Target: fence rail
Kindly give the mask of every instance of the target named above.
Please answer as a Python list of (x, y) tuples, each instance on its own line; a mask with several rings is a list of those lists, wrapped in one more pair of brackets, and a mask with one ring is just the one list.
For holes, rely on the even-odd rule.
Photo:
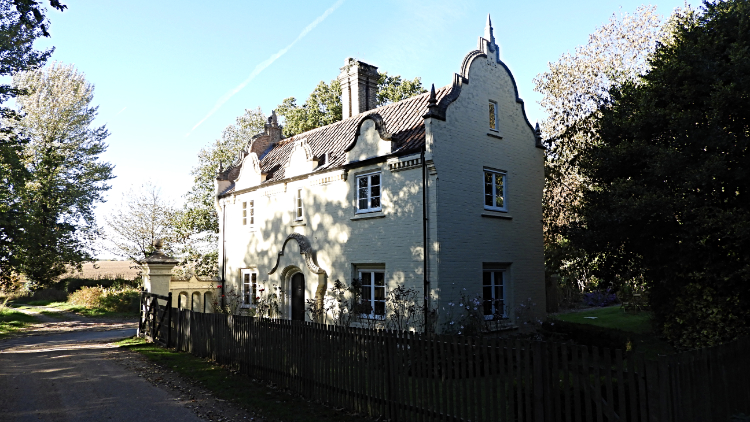
[(172, 338), (176, 339), (176, 348), (230, 366), (251, 377), (268, 381), (312, 399), (395, 421), (511, 421), (526, 422), (586, 421), (607, 422), (727, 421), (732, 414), (749, 411), (750, 373), (747, 338), (722, 346), (647, 361), (642, 354), (557, 343), (431, 335), (328, 326), (304, 322), (198, 313), (170, 308)]

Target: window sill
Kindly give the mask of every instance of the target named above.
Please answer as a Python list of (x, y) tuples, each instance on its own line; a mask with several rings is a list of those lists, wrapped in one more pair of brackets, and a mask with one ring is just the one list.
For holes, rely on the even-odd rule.
[(384, 218), (386, 215), (381, 211), (378, 211), (374, 212), (369, 212), (356, 214), (352, 217), (350, 219), (354, 221), (355, 220), (362, 220), (380, 218)]
[(489, 132), (488, 131), (487, 136), (493, 137), (499, 139), (503, 139), (503, 136), (498, 132)]
[(360, 318), (364, 320), (379, 321), (385, 321), (385, 316), (380, 316), (378, 315), (374, 316), (370, 314), (360, 314)]
[(306, 226), (306, 223), (302, 220), (298, 221), (294, 221), (289, 225), (292, 227), (302, 226)]
[(485, 210), (481, 215), (482, 217), (493, 218), (512, 220), (512, 216), (505, 213), (499, 211), (495, 211)]

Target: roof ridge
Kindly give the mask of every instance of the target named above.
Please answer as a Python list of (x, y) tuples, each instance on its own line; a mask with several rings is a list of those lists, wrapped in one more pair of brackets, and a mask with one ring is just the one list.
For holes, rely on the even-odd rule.
[[(318, 127), (292, 136), (281, 141), (279, 143), (286, 141), (297, 140), (305, 135), (336, 125), (344, 124), (344, 122), (351, 121), (373, 113), (379, 110), (384, 110), (391, 107), (395, 107), (399, 105), (405, 105), (411, 102), (415, 102), (422, 97), (429, 96), (429, 90), (427, 92), (384, 105), (370, 110), (365, 111), (354, 116), (323, 126)], [(442, 90), (452, 88), (450, 84), (440, 88), (435, 92), (438, 92)]]

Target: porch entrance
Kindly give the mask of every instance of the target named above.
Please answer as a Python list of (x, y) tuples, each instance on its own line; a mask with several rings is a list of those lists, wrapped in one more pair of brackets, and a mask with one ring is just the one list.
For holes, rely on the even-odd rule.
[(304, 302), (305, 298), (305, 282), (303, 274), (297, 273), (292, 276), (291, 283), (291, 319), (294, 320), (305, 321), (305, 316)]

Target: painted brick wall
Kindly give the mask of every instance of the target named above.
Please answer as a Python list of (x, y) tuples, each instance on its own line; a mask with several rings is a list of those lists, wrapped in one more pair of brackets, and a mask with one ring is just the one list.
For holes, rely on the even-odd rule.
[[(448, 107), (445, 122), (433, 119), (430, 125), (433, 137), (432, 154), (438, 173), (438, 203), (439, 280), (436, 287), (442, 307), (449, 301), (459, 301), (462, 293), (471, 296), (481, 295), (483, 263), (509, 263), (510, 288), (506, 290), (511, 308), (516, 310), (530, 298), (538, 315), (545, 311), (542, 226), (543, 150), (536, 147), (534, 132), (527, 123), (521, 103), (517, 102), (514, 82), (506, 67), (492, 58), (478, 57), (470, 65), (468, 76), (469, 83), (463, 85), (459, 98)], [(507, 213), (485, 212), (483, 204), (483, 167), (489, 167), (507, 172)], [(500, 139), (489, 135), (489, 101), (496, 101), (498, 109), (498, 122)], [(503, 215), (512, 219), (483, 217), (482, 213)]]

